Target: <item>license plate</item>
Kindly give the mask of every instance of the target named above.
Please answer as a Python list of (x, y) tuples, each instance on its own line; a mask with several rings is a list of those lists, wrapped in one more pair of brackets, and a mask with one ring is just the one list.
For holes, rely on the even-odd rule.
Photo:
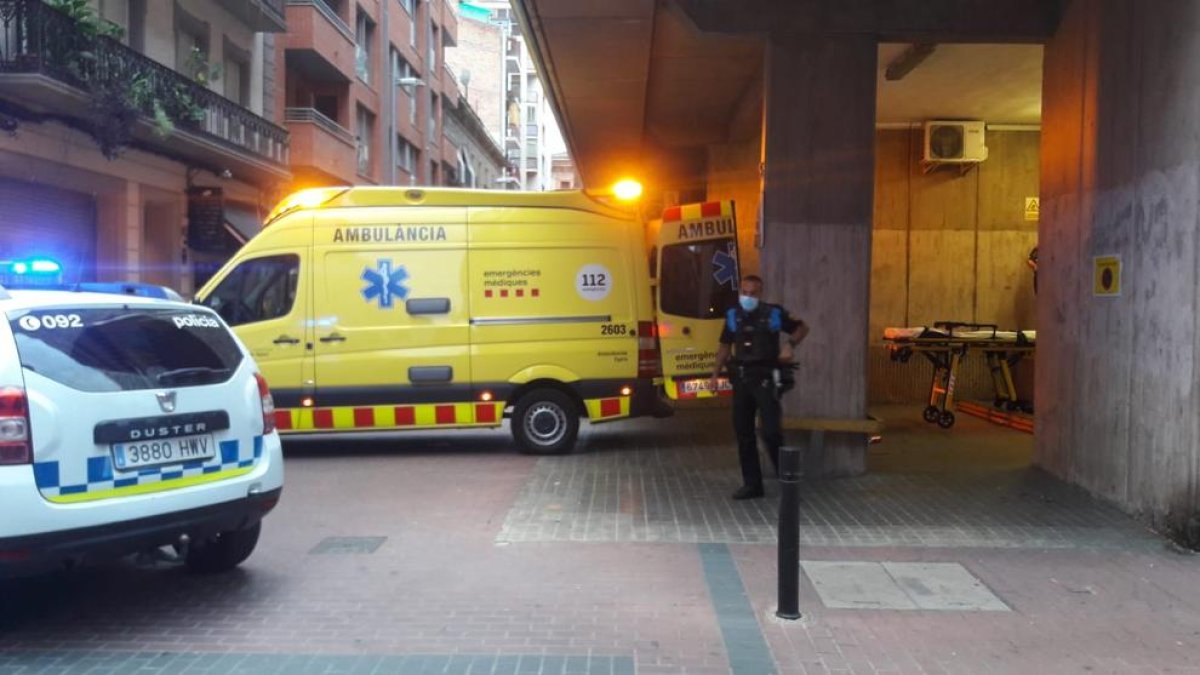
[(129, 470), (161, 465), (206, 460), (216, 457), (216, 444), (212, 435), (197, 435), (174, 438), (130, 442), (112, 445), (114, 467), (119, 470)]
[[(684, 380), (678, 383), (679, 391), (685, 394), (692, 394), (711, 391), (710, 380), (706, 379), (692, 379), (690, 380)], [(717, 383), (717, 391), (732, 391), (732, 386), (727, 378), (718, 378)]]

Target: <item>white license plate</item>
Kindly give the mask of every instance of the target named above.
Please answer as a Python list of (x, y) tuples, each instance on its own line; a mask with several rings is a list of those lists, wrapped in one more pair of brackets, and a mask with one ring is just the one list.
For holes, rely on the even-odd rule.
[[(697, 393), (704, 391), (711, 391), (710, 380), (706, 379), (693, 379), (689, 380), (684, 380), (678, 383), (679, 391), (686, 394)], [(717, 384), (718, 391), (730, 391), (732, 388), (731, 384), (727, 378), (718, 378)]]
[(211, 435), (198, 435), (174, 438), (138, 441), (112, 445), (114, 466), (119, 470), (128, 470), (167, 464), (173, 464), (212, 459), (216, 454), (216, 443)]

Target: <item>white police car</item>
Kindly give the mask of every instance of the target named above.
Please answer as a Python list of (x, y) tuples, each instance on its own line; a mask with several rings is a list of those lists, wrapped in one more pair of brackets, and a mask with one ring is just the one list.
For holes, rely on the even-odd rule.
[(277, 504), (283, 484), (282, 454), (271, 395), (250, 354), (215, 313), (203, 307), (154, 298), (60, 291), (6, 291), (0, 287), (0, 579), (176, 544), (190, 569), (212, 572), (230, 569), (247, 559), (257, 543), (262, 517)]

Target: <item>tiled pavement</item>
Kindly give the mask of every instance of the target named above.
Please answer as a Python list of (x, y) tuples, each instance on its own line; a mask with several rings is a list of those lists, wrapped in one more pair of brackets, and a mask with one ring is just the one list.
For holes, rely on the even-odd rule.
[[(778, 499), (732, 502), (724, 497), (739, 484), (736, 459), (724, 434), (713, 434), (713, 424), (678, 424), (668, 427), (638, 421), (644, 427), (638, 435), (638, 452), (626, 452), (625, 437), (594, 436), (583, 454), (539, 461), (499, 533), (499, 542), (650, 542), (774, 544)], [(1128, 547), (1136, 542), (1156, 544), (1121, 513), (1042, 473), (1008, 461), (999, 465), (949, 473), (944, 471), (875, 473), (853, 480), (802, 482), (801, 541), (803, 546), (1062, 548), (1089, 546)], [(930, 443), (945, 443), (953, 434), (922, 425), (905, 408), (895, 408), (893, 427), (899, 427), (898, 449), (893, 450), (886, 439), (879, 454), (902, 454), (913, 437), (926, 437)], [(1016, 449), (1007, 453), (1028, 456), (1031, 437), (1006, 430), (994, 431), (982, 422), (966, 420), (957, 432), (1003, 438)], [(696, 420), (726, 411), (691, 412), (686, 417)], [(768, 484), (769, 497), (778, 495), (774, 484)]]
[(269, 517), (260, 548), (240, 572), (220, 577), (193, 577), (167, 564), (124, 563), (39, 579), (0, 590), (0, 675), (32, 673), (493, 673), (783, 674), (802, 673), (1200, 673), (1200, 559), (1174, 551), (1124, 517), (1035, 471), (1027, 471), (1029, 437), (966, 419), (949, 434), (910, 424), (901, 409), (884, 444), (874, 448), (872, 477), (806, 485), (803, 557), (810, 561), (957, 563), (1012, 611), (851, 610), (825, 608), (807, 578), (801, 578), (801, 622), (775, 620), (775, 554), (771, 500), (734, 504), (726, 499), (738, 476), (723, 413), (690, 412), (666, 422), (642, 421), (590, 429), (577, 455), (536, 459), (512, 454), (505, 433), (464, 433), (289, 446), (288, 482), (281, 508)]

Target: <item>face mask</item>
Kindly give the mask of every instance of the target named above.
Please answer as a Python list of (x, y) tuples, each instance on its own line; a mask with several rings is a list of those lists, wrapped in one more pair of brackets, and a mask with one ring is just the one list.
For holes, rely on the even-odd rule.
[(741, 295), (739, 297), (739, 302), (741, 306), (745, 311), (750, 312), (754, 311), (757, 307), (759, 303), (759, 299), (753, 296)]

